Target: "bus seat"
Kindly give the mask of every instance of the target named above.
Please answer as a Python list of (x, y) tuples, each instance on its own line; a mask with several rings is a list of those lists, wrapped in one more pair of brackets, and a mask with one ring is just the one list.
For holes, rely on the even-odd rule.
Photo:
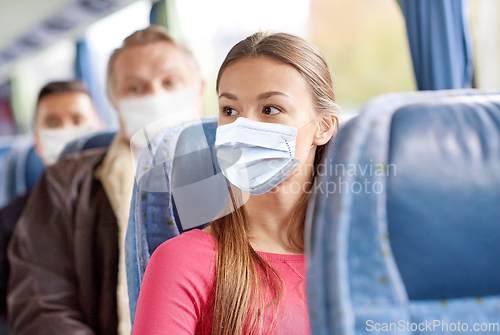
[(33, 145), (33, 140), (31, 136), (16, 136), (9, 139), (5, 139), (1, 146), (0, 153), (2, 157), (2, 161), (0, 169), (1, 174), (0, 187), (0, 207), (7, 205), (13, 199), (23, 195), (31, 188), (41, 175), (45, 168), (41, 160), (36, 154)]
[[(306, 226), (309, 263), (307, 288), (312, 334), (365, 334), (384, 330), (406, 335), (417, 331), (447, 333), (457, 331), (457, 320), (470, 331), (475, 323), (499, 322), (500, 318), (500, 129), (500, 93), (459, 90), (397, 94), (393, 94), (373, 99), (365, 105), (360, 116), (344, 126), (327, 150), (315, 193), (311, 199)], [(326, 184), (326, 190), (322, 192), (317, 188)]]
[[(0, 177), (0, 207), (7, 205), (13, 199), (23, 195), (35, 185), (45, 168), (44, 164), (35, 151), (33, 143), (33, 138), (30, 136), (14, 136), (5, 138), (0, 141)], [(61, 156), (71, 153), (93, 148), (104, 147), (108, 147), (116, 132), (101, 132), (85, 136), (69, 143), (65, 148)]]
[(60, 156), (61, 157), (65, 156), (69, 154), (81, 152), (88, 149), (97, 148), (107, 148), (111, 143), (113, 139), (116, 134), (116, 131), (102, 131), (100, 132), (92, 133), (79, 138), (67, 144), (64, 149)]
[(7, 175), (8, 166), (7, 162), (8, 162), (7, 158), (13, 142), (16, 136), (6, 136), (1, 138), (0, 139), (0, 208), (4, 206), (9, 203), (9, 199), (7, 189), (8, 176)]
[(45, 168), (44, 164), (38, 155), (36, 154), (34, 146), (29, 149), (26, 161), (25, 175), (26, 189), (29, 190), (33, 187), (40, 177)]
[[(186, 230), (204, 226), (196, 224), (189, 227), (184, 221), (184, 227), (180, 221), (180, 212), (179, 202), (186, 202), (182, 198), (182, 193), (176, 194), (175, 189), (216, 175), (216, 165), (212, 151), (215, 140), (215, 136), (217, 125), (217, 117), (202, 118), (200, 122), (178, 124), (163, 130), (152, 140), (149, 148), (142, 151), (138, 159), (137, 169), (125, 246), (126, 252), (127, 274), (132, 326), (134, 319), (136, 306), (143, 275), (151, 254), (162, 243)], [(190, 208), (196, 203), (197, 207), (203, 206), (202, 202), (191, 201)]]

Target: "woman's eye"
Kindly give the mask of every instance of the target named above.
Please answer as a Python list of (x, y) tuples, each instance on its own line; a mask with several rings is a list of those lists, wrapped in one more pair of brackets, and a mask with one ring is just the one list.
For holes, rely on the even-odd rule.
[(270, 106), (265, 106), (263, 110), (263, 113), (267, 115), (275, 115), (281, 112), (278, 108)]
[(233, 116), (237, 115), (237, 111), (235, 109), (228, 107), (224, 107), (223, 112), (224, 115), (230, 117), (228, 116)]

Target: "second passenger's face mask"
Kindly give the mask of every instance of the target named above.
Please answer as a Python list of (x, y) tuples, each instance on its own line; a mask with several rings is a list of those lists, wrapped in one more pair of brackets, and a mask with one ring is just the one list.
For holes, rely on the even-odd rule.
[[(123, 132), (133, 144), (139, 147), (146, 145), (147, 139), (151, 140), (156, 134), (160, 130), (165, 128), (170, 125), (197, 118), (198, 117), (197, 102), (197, 97), (193, 89), (173, 92), (134, 98), (127, 98), (119, 101), (119, 109), (124, 128)], [(143, 128), (146, 128), (148, 139), (145, 136)]]
[(70, 127), (54, 129), (39, 129), (38, 132), (41, 147), (41, 154), (45, 163), (50, 165), (55, 163), (65, 147), (68, 143), (78, 138), (93, 132), (96, 129), (92, 126), (87, 125), (87, 126)]
[(300, 158), (295, 156), (295, 146), (297, 131), (304, 126), (297, 128), (280, 124), (259, 122), (240, 117), (231, 123), (217, 127), (215, 144), (218, 162), (224, 176), (234, 185), (240, 189), (254, 195), (261, 195), (271, 190), (285, 180), (300, 162)]

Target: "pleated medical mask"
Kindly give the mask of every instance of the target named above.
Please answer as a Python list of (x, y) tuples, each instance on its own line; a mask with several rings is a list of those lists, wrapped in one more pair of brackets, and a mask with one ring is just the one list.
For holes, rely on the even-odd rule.
[[(191, 120), (199, 117), (197, 105), (198, 98), (194, 90), (190, 89), (135, 98), (122, 99), (118, 102), (120, 113), (124, 128), (124, 134), (131, 140), (131, 144), (141, 148), (147, 144), (147, 140), (152, 138), (161, 130), (176, 123)], [(147, 138), (145, 135), (145, 130), (147, 130)]]
[(38, 134), (41, 146), (41, 154), (45, 163), (52, 165), (58, 160), (60, 154), (68, 143), (92, 132), (95, 131), (95, 126), (86, 125), (85, 126), (81, 126), (65, 128), (51, 129), (39, 129)]
[(295, 147), (297, 131), (312, 121), (299, 128), (275, 123), (268, 123), (253, 121), (239, 116), (234, 122), (217, 127), (215, 144), (218, 163), (224, 176), (235, 186), (253, 195), (261, 195), (271, 190), (284, 181), (297, 166), (301, 159), (295, 156)]

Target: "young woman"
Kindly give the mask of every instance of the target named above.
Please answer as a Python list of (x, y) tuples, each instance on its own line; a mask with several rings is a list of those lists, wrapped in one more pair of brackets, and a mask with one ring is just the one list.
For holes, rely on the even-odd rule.
[(246, 203), (232, 213), (214, 221), (204, 230), (192, 230), (162, 244), (153, 254), (147, 268), (140, 293), (133, 334), (217, 335), (268, 334), (300, 335), (310, 334), (309, 320), (305, 291), (304, 224), (307, 202), (322, 148), (332, 137), (338, 127), (337, 112), (330, 74), (324, 59), (318, 49), (302, 39), (286, 34), (270, 34), (257, 33), (235, 45), (227, 56), (219, 71), (217, 82), (220, 111), (216, 142), (218, 160), (225, 176), (234, 187), (231, 197), (233, 203), (245, 197)]

